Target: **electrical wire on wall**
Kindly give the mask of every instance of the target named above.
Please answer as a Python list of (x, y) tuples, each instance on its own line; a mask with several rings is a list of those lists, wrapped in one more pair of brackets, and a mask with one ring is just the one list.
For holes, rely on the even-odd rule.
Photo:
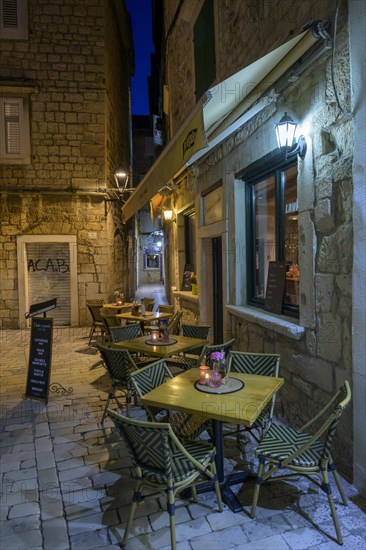
[(342, 114), (344, 116), (348, 117), (352, 117), (352, 113), (344, 110), (340, 102), (339, 97), (336, 86), (334, 75), (334, 63), (336, 47), (336, 40), (337, 28), (338, 16), (339, 0), (336, 0), (335, 14), (334, 19), (333, 40), (333, 44), (331, 60), (331, 76), (332, 84), (336, 101), (338, 108)]

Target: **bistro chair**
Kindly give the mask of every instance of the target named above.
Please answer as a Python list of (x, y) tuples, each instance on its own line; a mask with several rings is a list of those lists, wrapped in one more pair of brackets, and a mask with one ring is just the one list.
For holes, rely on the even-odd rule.
[[(204, 431), (210, 428), (211, 422), (196, 415), (189, 414), (178, 411), (166, 411), (158, 407), (144, 405), (144, 408), (150, 421), (155, 422), (169, 422), (172, 426), (173, 430), (180, 439), (190, 441), (196, 439)], [(131, 382), (137, 394), (140, 398), (159, 386), (165, 382), (166, 378), (171, 378), (173, 377), (164, 360), (159, 360), (131, 374)]]
[(139, 337), (143, 335), (141, 330), (140, 323), (128, 325), (110, 327), (110, 331), (111, 339), (113, 343), (120, 342), (127, 340), (132, 339)]
[[(175, 521), (175, 495), (182, 490), (190, 487), (195, 501), (196, 493), (195, 484), (203, 479), (213, 481), (218, 503), (219, 512), (223, 511), (220, 488), (217, 478), (215, 462), (215, 448), (208, 443), (198, 442), (183, 445), (177, 437), (168, 423), (145, 422), (125, 417), (108, 410), (107, 414), (112, 420), (125, 442), (134, 466), (134, 475), (136, 482), (128, 519), (121, 545), (123, 548), (127, 543), (137, 504), (143, 500), (156, 499), (163, 493), (166, 497), (170, 523), (171, 550), (176, 550)], [(148, 494), (144, 495), (144, 488), (148, 488)]]
[(167, 327), (169, 334), (175, 335), (179, 335), (180, 331), (180, 326), (181, 320), (183, 313), (182, 311), (177, 311), (169, 321), (167, 325)]
[(120, 325), (120, 321), (118, 317), (114, 314), (110, 313), (110, 309), (103, 307), (100, 310), (100, 315), (102, 319), (102, 321), (104, 325), (105, 332), (108, 336), (110, 341), (112, 339), (111, 337), (110, 328), (113, 327), (117, 327)]
[(163, 313), (174, 313), (174, 305), (166, 304), (159, 304), (157, 310), (158, 312)]
[[(230, 351), (228, 358), (228, 362), (231, 372), (237, 372), (239, 373), (278, 377), (279, 373), (280, 357), (278, 354), (270, 354), (254, 353), (234, 351)], [(275, 393), (272, 398), (270, 408), (267, 410), (262, 411), (251, 427), (245, 427), (238, 425), (236, 431), (226, 431), (224, 436), (233, 435), (237, 435), (237, 444), (240, 445), (240, 433), (249, 431), (258, 442), (268, 428), (272, 421), (276, 397)], [(252, 431), (254, 430), (258, 431), (259, 437)]]
[[(212, 326), (204, 325), (194, 325), (182, 324), (181, 327), (183, 336), (188, 337), (202, 339), (207, 339)], [(187, 352), (189, 355), (193, 355), (200, 356), (203, 348), (202, 346), (192, 349)]]
[[(112, 345), (115, 343), (121, 342), (143, 336), (139, 322), (136, 324), (127, 325), (115, 327), (110, 327), (110, 332)], [(143, 355), (143, 354), (130, 351), (129, 353), (135, 362), (138, 367), (154, 362), (156, 360), (151, 356)]]
[(88, 345), (91, 345), (92, 338), (96, 329), (100, 329), (102, 340), (103, 342), (104, 337), (105, 329), (103, 320), (101, 316), (100, 311), (103, 306), (103, 299), (96, 299), (94, 300), (89, 300), (86, 302), (86, 306), (92, 318), (92, 326), (89, 335), (89, 341)]
[(202, 350), (199, 360), (199, 364), (201, 364), (205, 356), (206, 357), (205, 362), (206, 366), (212, 367), (213, 361), (211, 358), (212, 353), (219, 351), (223, 352), (225, 361), (227, 360), (227, 357), (234, 343), (235, 339), (234, 338), (222, 344), (205, 345)]
[(141, 304), (142, 302), (145, 306), (145, 311), (153, 311), (153, 310), (155, 303), (155, 299), (147, 297), (145, 297), (141, 299)]
[[(338, 544), (343, 544), (341, 533), (328, 475), (328, 471), (332, 472), (343, 503), (347, 505), (347, 499), (343, 491), (339, 477), (331, 455), (331, 447), (338, 423), (351, 398), (351, 392), (348, 380), (345, 383), (323, 409), (300, 429), (296, 429), (273, 424), (268, 429), (256, 450), (256, 455), (259, 459), (259, 463), (252, 504), (251, 516), (255, 518), (257, 502), (261, 485), (265, 482), (276, 481), (294, 476), (303, 475), (326, 493), (336, 533)], [(308, 428), (315, 423), (319, 426), (319, 421), (323, 422), (315, 431), (313, 435), (308, 432)], [(293, 473), (275, 476), (280, 469), (288, 470)], [(320, 480), (312, 478), (311, 475), (316, 475)]]
[[(162, 313), (171, 313), (173, 316), (174, 310), (174, 305), (160, 304), (159, 303), (157, 310), (157, 312)], [(152, 329), (156, 328), (159, 324), (157, 320), (154, 320), (149, 327), (145, 327), (145, 333), (148, 334), (150, 333)]]
[[(183, 370), (187, 370), (191, 368), (198, 367), (200, 366), (200, 358), (204, 345), (196, 348), (189, 350), (183, 354), (176, 356), (168, 357), (166, 360), (168, 366), (171, 367), (173, 366), (178, 367)], [(211, 326), (206, 326), (192, 325), (182, 324), (182, 335), (188, 337), (194, 338), (207, 339)]]
[(132, 391), (131, 380), (131, 373), (139, 369), (130, 354), (127, 350), (121, 350), (97, 344), (97, 347), (100, 353), (109, 376), (111, 384), (108, 394), (108, 396), (101, 420), (102, 425), (104, 422), (105, 416), (111, 399), (115, 399), (119, 408), (121, 406), (116, 396), (116, 392), (119, 391), (126, 397), (126, 413), (129, 417), (129, 406), (131, 402)]

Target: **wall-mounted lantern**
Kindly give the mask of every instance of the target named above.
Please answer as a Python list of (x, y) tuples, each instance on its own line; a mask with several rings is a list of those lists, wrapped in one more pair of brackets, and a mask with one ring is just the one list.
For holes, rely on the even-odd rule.
[(286, 153), (286, 159), (294, 155), (294, 154), (298, 154), (300, 158), (304, 158), (306, 153), (307, 145), (304, 136), (300, 135), (294, 149), (290, 150), (294, 145), (295, 134), (297, 126), (297, 123), (285, 112), (284, 116), (281, 119), (275, 126), (277, 141), (279, 148), (285, 147)]

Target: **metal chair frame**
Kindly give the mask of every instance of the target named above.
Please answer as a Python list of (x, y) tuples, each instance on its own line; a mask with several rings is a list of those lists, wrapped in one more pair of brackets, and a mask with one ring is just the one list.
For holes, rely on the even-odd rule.
[[(189, 441), (195, 440), (203, 431), (211, 429), (211, 421), (192, 414), (188, 414), (177, 411), (166, 410), (155, 406), (148, 406), (144, 405), (149, 420), (156, 422), (161, 422), (168, 421), (172, 426), (175, 433), (182, 439)], [(167, 378), (174, 378), (169, 370), (164, 360), (159, 360), (147, 366), (140, 368), (138, 371), (131, 373), (131, 381), (136, 393), (140, 398), (165, 382)]]
[[(228, 368), (233, 372), (258, 375), (279, 377), (280, 355), (276, 354), (269, 354), (235, 351), (230, 351), (228, 358)], [(244, 427), (238, 424), (236, 430), (232, 431), (225, 431), (224, 436), (236, 435), (238, 447), (240, 444), (240, 433), (249, 432), (259, 442), (268, 428), (272, 421), (276, 398), (276, 394), (274, 394), (271, 400), (270, 408), (262, 412), (251, 427)], [(259, 432), (259, 437), (254, 433), (254, 429)]]
[[(256, 482), (252, 504), (251, 517), (255, 517), (258, 498), (261, 485), (265, 482), (270, 482), (302, 475), (321, 489), (326, 493), (335, 529), (338, 544), (342, 545), (343, 541), (328, 475), (328, 471), (332, 471), (343, 504), (347, 505), (347, 499), (342, 488), (340, 480), (330, 452), (331, 447), (338, 423), (344, 410), (351, 400), (351, 392), (348, 380), (345, 383), (323, 409), (301, 428), (297, 430), (272, 424), (258, 446), (256, 452), (259, 462)], [(308, 433), (307, 429), (324, 418), (323, 423), (312, 435)], [(273, 475), (284, 469), (293, 473), (282, 475)], [(320, 481), (310, 476), (315, 474)]]
[(89, 300), (86, 302), (86, 306), (92, 318), (92, 324), (89, 335), (89, 340), (88, 345), (91, 346), (92, 338), (96, 329), (99, 328), (101, 332), (101, 337), (103, 342), (104, 337), (105, 329), (103, 320), (100, 314), (100, 310), (102, 309), (103, 305), (103, 299), (97, 299), (93, 300)]
[[(195, 484), (203, 478), (213, 482), (218, 502), (218, 510), (222, 512), (222, 502), (220, 488), (217, 478), (215, 460), (216, 449), (209, 444), (201, 442), (191, 443), (185, 446), (176, 436), (169, 423), (162, 423), (144, 422), (124, 417), (108, 409), (107, 414), (111, 418), (119, 432), (125, 441), (134, 466), (134, 475), (136, 482), (128, 519), (122, 542), (122, 548), (126, 545), (137, 505), (141, 500), (156, 499), (163, 493), (166, 497), (170, 523), (171, 550), (176, 550), (175, 517), (175, 502), (176, 494), (182, 490), (190, 487), (194, 501), (196, 501), (196, 493)], [(145, 488), (149, 489), (147, 496), (143, 494)]]
[(116, 391), (120, 391), (126, 398), (126, 413), (129, 417), (129, 408), (131, 401), (132, 393), (131, 374), (139, 369), (128, 351), (126, 350), (117, 349), (97, 344), (97, 347), (100, 353), (111, 382), (111, 386), (108, 393), (107, 401), (102, 414), (101, 423), (104, 423), (105, 416), (111, 399), (115, 399), (117, 404), (121, 409), (122, 407), (116, 395)]

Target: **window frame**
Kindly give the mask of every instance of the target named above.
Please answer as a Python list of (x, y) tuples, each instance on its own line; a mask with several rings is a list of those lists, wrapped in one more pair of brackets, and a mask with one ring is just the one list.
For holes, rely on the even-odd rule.
[[(255, 235), (255, 207), (254, 194), (255, 184), (274, 175), (275, 183), (275, 237), (276, 241), (275, 258), (276, 261), (281, 261), (285, 259), (285, 245), (284, 241), (285, 227), (284, 183), (283, 174), (287, 169), (297, 165), (297, 155), (286, 160), (283, 156), (283, 152), (278, 153), (274, 152), (254, 163), (240, 176), (245, 186), (246, 235), (246, 282), (247, 304), (259, 308), (264, 309), (265, 303), (265, 298), (261, 298), (255, 297), (254, 275), (253, 266), (255, 261), (253, 240)], [(281, 314), (294, 317), (299, 318), (299, 305), (293, 305), (283, 302)]]
[(1, 39), (16, 40), (28, 40), (28, 19), (27, 0), (13, 0), (14, 4), (16, 5), (17, 21), (16, 27), (9, 28), (4, 25), (4, 19), (3, 15), (4, 11), (4, 0), (0, 0), (0, 35)]
[[(28, 96), (18, 96), (8, 95), (6, 96), (0, 97), (0, 159), (3, 164), (30, 164), (30, 142), (29, 119), (29, 101)], [(19, 107), (19, 146), (20, 144), (19, 153), (6, 153), (6, 136), (5, 113), (5, 105), (8, 103), (17, 103)]]
[[(192, 29), (193, 49), (194, 71), (194, 91), (196, 103), (198, 102), (206, 90), (208, 90), (216, 79), (217, 73), (216, 44), (215, 4), (213, 0), (203, 0), (202, 6), (194, 23)], [(202, 36), (209, 39), (210, 43), (207, 41), (197, 44), (197, 38)]]
[[(196, 212), (194, 207), (192, 207), (187, 209), (182, 212), (183, 217), (184, 229), (184, 243), (185, 263), (185, 267), (190, 265), (190, 270), (196, 273), (196, 250), (195, 246), (196, 240), (196, 231), (195, 220)], [(192, 232), (192, 225), (193, 227), (193, 235)]]

